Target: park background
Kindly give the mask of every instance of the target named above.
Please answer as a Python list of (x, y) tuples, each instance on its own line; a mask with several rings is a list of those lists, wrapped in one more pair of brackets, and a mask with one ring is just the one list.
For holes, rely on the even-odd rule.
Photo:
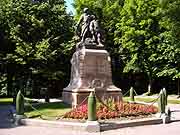
[(96, 15), (104, 31), (105, 39), (105, 48), (110, 54), (111, 58), (113, 83), (121, 89), (124, 94), (132, 85), (138, 94), (149, 94), (158, 93), (164, 86), (170, 94), (179, 94), (180, 58), (180, 0), (92, 0), (74, 0), (71, 7), (72, 1), (68, 0), (1, 0), (0, 3), (0, 90), (0, 97), (11, 97), (16, 95), (20, 89), (26, 97), (41, 98), (46, 95), (53, 97), (60, 97), (63, 89), (68, 85), (70, 77), (70, 69), (71, 67), (70, 60), (75, 49), (76, 39), (74, 36), (74, 30), (77, 21), (84, 7), (88, 7), (92, 13)]

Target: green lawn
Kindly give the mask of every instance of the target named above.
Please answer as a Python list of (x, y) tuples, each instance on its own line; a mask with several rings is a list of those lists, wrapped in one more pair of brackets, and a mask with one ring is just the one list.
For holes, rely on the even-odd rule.
[[(25, 107), (26, 113), (24, 114), (28, 117), (33, 118), (38, 118), (40, 116), (45, 119), (51, 120), (56, 119), (56, 117), (60, 116), (71, 110), (71, 107), (61, 102), (44, 103), (40, 103), (36, 104), (33, 105), (34, 108), (38, 110), (33, 110), (32, 106), (31, 108), (32, 103), (34, 103), (34, 101), (28, 98), (26, 98)], [(0, 98), (0, 105), (5, 105), (12, 104), (13, 102), (13, 98)], [(35, 103), (37, 103), (36, 101)]]
[(41, 117), (45, 119), (52, 120), (56, 119), (56, 117), (60, 116), (71, 110), (71, 107), (70, 107), (65, 104), (61, 102), (55, 102), (51, 103), (43, 103), (36, 105), (34, 105), (34, 108), (38, 110), (33, 110), (32, 107), (31, 108), (28, 104), (26, 107), (26, 111), (27, 110), (25, 114), (26, 116), (30, 118), (35, 118), (33, 117), (37, 118), (41, 116)]
[[(143, 102), (150, 103), (156, 100), (155, 99), (155, 98), (141, 97), (135, 97), (135, 101), (139, 101)], [(168, 103), (171, 104), (180, 104), (180, 99), (168, 99)], [(130, 101), (130, 98), (128, 97), (124, 97), (123, 100), (126, 101)]]
[(0, 105), (6, 105), (14, 103), (13, 102), (13, 98), (0, 98)]
[[(13, 102), (13, 98), (0, 98), (0, 105), (6, 105), (14, 103)], [(29, 98), (25, 98), (25, 102), (34, 103), (36, 103), (36, 101), (34, 101)]]

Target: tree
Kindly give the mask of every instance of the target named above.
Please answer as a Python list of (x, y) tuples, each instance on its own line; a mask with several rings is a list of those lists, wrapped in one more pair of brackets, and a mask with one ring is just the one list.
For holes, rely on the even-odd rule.
[(179, 83), (180, 73), (180, 35), (180, 18), (179, 13), (180, 15), (180, 8), (179, 3), (180, 5), (180, 0), (160, 0), (160, 4), (161, 8), (160, 9), (162, 16), (162, 25), (169, 31), (163, 34), (166, 39), (166, 43), (171, 43), (171, 45), (166, 52), (166, 54), (167, 54), (165, 58), (169, 61), (163, 69), (158, 75), (161, 76), (166, 76), (170, 75), (173, 79), (177, 78), (178, 79), (177, 83), (178, 87), (178, 95), (180, 95)]
[(158, 46), (161, 46), (159, 34), (163, 31), (159, 24), (159, 20), (161, 19), (158, 12), (157, 11), (158, 5), (158, 1), (156, 0), (126, 0), (123, 8), (121, 12), (121, 19), (120, 17), (119, 22), (117, 25), (116, 36), (115, 40), (117, 44), (121, 44), (121, 51), (120, 53), (124, 56), (123, 58), (125, 63), (124, 72), (142, 72), (146, 74), (147, 74), (149, 82), (148, 87), (148, 92), (147, 94), (151, 93), (151, 89), (154, 77), (156, 77), (156, 74), (161, 70), (160, 67), (160, 61), (156, 61), (159, 54)]
[(179, 53), (179, 49), (178, 44), (175, 39), (173, 35), (173, 28), (171, 23), (168, 18), (164, 18), (164, 14), (159, 6), (159, 1), (155, 0), (126, 0), (123, 8), (121, 12), (121, 17), (117, 25), (116, 36), (115, 40), (117, 44), (121, 44), (120, 48), (121, 48), (119, 53), (122, 55), (122, 59), (124, 59), (125, 66), (124, 68), (124, 72), (131, 72), (129, 71), (138, 72), (142, 72), (147, 74), (149, 80), (148, 91), (146, 94), (151, 94), (151, 88), (153, 81), (155, 77), (166, 76), (173, 78), (174, 75), (177, 75), (177, 68), (178, 68), (177, 64)]
[[(106, 42), (107, 43), (106, 48), (110, 53), (112, 58), (116, 57), (120, 58), (123, 62), (121, 65), (123, 66), (124, 72), (132, 72), (137, 73), (141, 72), (147, 75), (149, 81), (147, 94), (151, 93), (152, 89), (152, 84), (155, 78), (160, 77), (168, 77), (172, 79), (177, 77), (180, 75), (179, 70), (180, 57), (179, 44), (179, 30), (180, 26), (179, 9), (180, 0), (170, 0), (172, 1), (164, 0), (104, 0), (96, 0), (98, 1), (90, 0), (75, 0), (75, 5), (77, 13), (76, 18), (78, 18), (81, 12), (84, 7), (89, 7), (92, 12), (97, 16), (105, 30), (105, 34), (107, 39)], [(167, 6), (165, 5), (170, 4)]]
[(31, 73), (41, 73), (48, 78), (52, 79), (52, 77), (59, 78), (65, 75), (66, 68), (68, 67), (69, 59), (68, 60), (72, 48), (72, 44), (68, 41), (71, 41), (73, 34), (72, 29), (73, 21), (72, 17), (68, 14), (66, 12), (64, 4), (64, 0), (49, 0), (42, 2), (35, 2), (28, 0), (2, 0), (0, 6), (0, 27), (1, 39), (3, 46), (0, 50), (1, 61), (2, 72), (6, 73), (7, 79), (7, 88), (9, 92), (12, 92), (13, 82), (17, 82), (18, 79), (27, 81)]
[[(179, 13), (180, 15), (180, 10), (179, 3), (180, 5), (180, 0), (160, 0), (160, 10), (162, 18), (160, 24), (161, 22), (162, 28), (163, 26), (166, 30), (161, 36), (165, 39), (163, 43), (164, 46), (166, 46), (166, 49), (164, 54), (162, 58), (166, 59), (166, 61), (168, 61), (161, 72), (157, 74), (159, 75), (157, 76), (170, 76), (173, 78), (179, 78), (180, 76), (180, 54), (180, 18)], [(169, 45), (169, 46), (167, 45), (168, 43)]]

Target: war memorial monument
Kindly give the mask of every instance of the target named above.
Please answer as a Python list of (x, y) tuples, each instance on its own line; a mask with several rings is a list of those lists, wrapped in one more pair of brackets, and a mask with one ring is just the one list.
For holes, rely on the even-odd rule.
[(76, 50), (73, 55), (71, 61), (71, 76), (69, 84), (66, 88), (63, 89), (63, 101), (68, 104), (72, 105), (72, 107), (76, 107), (76, 106), (84, 101), (91, 91), (95, 92), (96, 96), (102, 100), (109, 98), (111, 98), (116, 101), (118, 101), (122, 100), (122, 96), (121, 89), (116, 87), (113, 83), (112, 80), (111, 63), (111, 59), (108, 52), (104, 49), (104, 41), (102, 31), (99, 26), (98, 20), (96, 19), (95, 15), (90, 14), (89, 10), (88, 8), (84, 8), (83, 14), (81, 16), (78, 23), (77, 22), (76, 32), (80, 40), (76, 45)]

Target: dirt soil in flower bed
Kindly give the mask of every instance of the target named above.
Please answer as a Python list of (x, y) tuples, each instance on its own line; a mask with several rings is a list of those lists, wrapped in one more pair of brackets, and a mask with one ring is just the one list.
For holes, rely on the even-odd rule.
[[(97, 111), (96, 115), (98, 120), (103, 122), (107, 120), (128, 120), (146, 118), (155, 116), (153, 115), (158, 112), (158, 108), (152, 105), (148, 105), (136, 103), (132, 103), (122, 102), (120, 103), (115, 103), (106, 105), (104, 104), (99, 103), (97, 106)], [(69, 112), (67, 112), (61, 120), (66, 121), (73, 121), (82, 122), (86, 121), (87, 117), (87, 104), (84, 104)]]

